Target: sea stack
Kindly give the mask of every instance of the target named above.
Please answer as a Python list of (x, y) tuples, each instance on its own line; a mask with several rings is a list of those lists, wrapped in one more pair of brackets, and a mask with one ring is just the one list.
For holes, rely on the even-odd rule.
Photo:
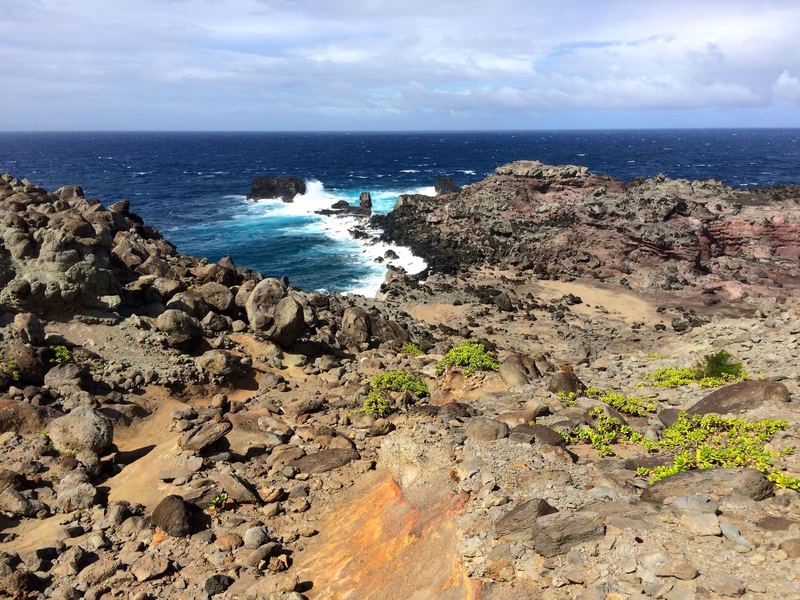
[(262, 176), (252, 179), (250, 191), (246, 197), (251, 200), (268, 199), (277, 199), (279, 198), (285, 202), (292, 202), (296, 195), (302, 195), (306, 193), (306, 184), (302, 179), (291, 177)]

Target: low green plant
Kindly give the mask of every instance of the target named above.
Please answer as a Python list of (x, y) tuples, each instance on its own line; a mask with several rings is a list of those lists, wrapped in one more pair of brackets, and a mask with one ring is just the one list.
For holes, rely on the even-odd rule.
[(429, 390), (427, 384), (419, 377), (405, 370), (391, 370), (374, 376), (371, 381), (371, 386), (374, 390), (385, 391), (403, 392), (407, 391), (419, 398), (424, 397), (429, 395)]
[(570, 407), (576, 405), (576, 399), (579, 394), (572, 392), (567, 393), (565, 392), (557, 392), (556, 396), (561, 399), (564, 405)]
[(19, 381), (21, 377), (20, 371), (17, 365), (15, 357), (11, 356), (12, 357), (5, 358), (4, 354), (0, 353), (0, 370), (11, 378), (15, 382)]
[(54, 357), (50, 361), (51, 363), (58, 364), (72, 363), (76, 362), (74, 355), (70, 349), (63, 345), (55, 345), (50, 347), (54, 354)]
[(389, 399), (388, 399), (379, 392), (375, 390), (369, 391), (360, 408), (354, 412), (367, 414), (375, 418), (383, 418), (392, 412), (392, 405)]
[(620, 392), (603, 391), (592, 388), (586, 390), (585, 394), (613, 407), (623, 414), (634, 416), (643, 416), (655, 412), (656, 408), (655, 403), (644, 398), (636, 396), (627, 396)]
[(468, 377), (473, 375), (480, 370), (498, 371), (500, 366), (496, 358), (481, 343), (476, 340), (466, 340), (448, 351), (437, 365), (436, 370), (437, 374), (441, 375), (448, 366), (460, 367), (464, 368), (464, 374)]
[(220, 510), (225, 506), (229, 499), (229, 494), (224, 490), (219, 493), (213, 497), (209, 503), (208, 510), (210, 512), (216, 512)]
[(425, 354), (417, 345), (409, 341), (403, 343), (401, 351), (407, 355), (413, 357), (417, 357), (422, 356)]
[(589, 411), (589, 415), (594, 421), (594, 426), (577, 426), (570, 430), (561, 434), (569, 444), (580, 443), (587, 443), (597, 450), (601, 456), (610, 456), (614, 454), (612, 445), (621, 441), (641, 444), (647, 447), (654, 443), (647, 439), (617, 418), (605, 414), (602, 408), (596, 407)]
[(729, 383), (744, 381), (751, 378), (740, 362), (734, 362), (730, 353), (723, 349), (714, 353), (705, 355), (701, 364), (694, 367), (667, 368), (659, 369), (645, 376), (646, 382), (639, 385), (648, 385), (659, 387), (675, 388), (697, 383), (703, 389), (717, 387)]
[(671, 464), (652, 468), (639, 468), (639, 474), (648, 477), (652, 483), (674, 474), (693, 469), (706, 469), (718, 467), (751, 467), (762, 472), (777, 485), (793, 489), (800, 489), (800, 478), (789, 476), (781, 472), (775, 464), (776, 459), (793, 452), (793, 447), (782, 451), (767, 450), (765, 446), (777, 432), (788, 428), (788, 422), (781, 420), (748, 421), (742, 418), (728, 418), (715, 415), (689, 415), (681, 413), (675, 423), (663, 431), (656, 449), (663, 449), (676, 453)]

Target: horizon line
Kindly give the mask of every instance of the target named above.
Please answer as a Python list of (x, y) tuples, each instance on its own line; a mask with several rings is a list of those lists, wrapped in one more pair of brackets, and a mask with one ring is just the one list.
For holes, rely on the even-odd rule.
[(724, 127), (720, 126), (706, 127), (621, 127), (599, 128), (542, 128), (520, 129), (319, 129), (315, 130), (247, 129), (16, 129), (0, 130), (0, 135), (9, 134), (83, 134), (120, 133), (139, 133), (234, 134), (238, 133), (243, 134), (404, 134), (422, 133), (441, 134), (474, 133), (527, 133), (550, 132), (610, 132), (633, 131), (755, 131), (800, 130), (799, 126), (779, 126), (757, 127), (735, 126)]

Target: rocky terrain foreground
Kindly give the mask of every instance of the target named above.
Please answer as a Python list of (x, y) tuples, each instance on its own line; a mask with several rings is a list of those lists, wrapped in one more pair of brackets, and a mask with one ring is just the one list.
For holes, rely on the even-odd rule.
[(444, 188), (438, 197), (403, 196), (391, 215), (372, 218), (387, 238), (409, 245), (432, 266), (421, 278), (390, 268), (378, 298), (306, 292), (221, 259), (217, 264), (182, 254), (120, 201), (105, 207), (74, 185), (51, 192), (7, 174), (0, 177), (0, 598), (497, 599), (800, 598), (800, 383), (800, 188), (735, 191), (718, 182), (673, 181), (662, 177), (627, 184), (577, 167), (517, 162), (462, 190)]

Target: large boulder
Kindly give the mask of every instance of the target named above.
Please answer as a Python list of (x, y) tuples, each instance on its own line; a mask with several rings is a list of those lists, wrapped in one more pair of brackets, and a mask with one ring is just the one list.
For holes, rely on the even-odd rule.
[(747, 381), (724, 386), (712, 392), (693, 405), (687, 412), (691, 415), (697, 415), (716, 414), (720, 415), (737, 414), (743, 414), (761, 407), (766, 403), (784, 403), (789, 401), (790, 395), (789, 391), (785, 385), (779, 382), (767, 380), (761, 381)]
[(297, 340), (305, 325), (303, 306), (292, 297), (285, 297), (278, 302), (275, 308), (273, 325), (267, 333), (271, 340), (285, 348), (290, 347)]
[(226, 377), (235, 373), (238, 369), (238, 361), (230, 354), (222, 350), (213, 349), (206, 352), (195, 360), (195, 364), (199, 369), (208, 373), (213, 376)]
[(113, 438), (113, 424), (107, 417), (87, 406), (80, 406), (66, 415), (55, 419), (50, 423), (47, 432), (57, 451), (78, 453), (88, 451), (98, 454), (102, 454), (111, 447)]
[(36, 348), (30, 345), (19, 342), (12, 342), (7, 345), (5, 350), (0, 357), (0, 369), (12, 377), (14, 385), (26, 384), (41, 385), (50, 366), (45, 359), (45, 348)]
[(440, 195), (444, 194), (453, 193), (461, 191), (461, 188), (455, 184), (451, 177), (447, 176), (440, 176), (435, 179), (434, 187), (436, 195)]
[(178, 348), (190, 346), (201, 338), (203, 334), (203, 330), (199, 320), (180, 310), (174, 309), (168, 309), (155, 320), (155, 327), (168, 335), (167, 343), (172, 347)]
[(250, 294), (245, 305), (247, 316), (252, 328), (256, 330), (265, 330), (272, 326), (274, 321), (275, 311), (278, 303), (286, 294), (286, 288), (282, 282), (274, 278), (267, 278), (258, 283)]
[(299, 194), (301, 195), (306, 193), (306, 184), (302, 179), (291, 177), (262, 176), (252, 180), (250, 192), (248, 194), (248, 199), (280, 199), (286, 202), (292, 202), (295, 196)]
[(13, 323), (13, 330), (16, 335), (22, 342), (36, 346), (40, 345), (44, 342), (45, 336), (45, 332), (41, 322), (33, 313), (20, 313), (15, 316)]
[(234, 295), (227, 287), (219, 283), (213, 282), (209, 282), (200, 286), (197, 290), (202, 296), (204, 301), (217, 312), (222, 313), (228, 312), (234, 306)]
[(355, 344), (366, 342), (370, 339), (371, 330), (369, 317), (364, 309), (355, 307), (345, 309), (342, 319), (341, 331), (347, 341)]
[(183, 537), (188, 536), (191, 532), (191, 513), (189, 505), (185, 502), (181, 496), (173, 495), (168, 495), (160, 501), (154, 510), (151, 516), (151, 522), (169, 535), (176, 537)]

